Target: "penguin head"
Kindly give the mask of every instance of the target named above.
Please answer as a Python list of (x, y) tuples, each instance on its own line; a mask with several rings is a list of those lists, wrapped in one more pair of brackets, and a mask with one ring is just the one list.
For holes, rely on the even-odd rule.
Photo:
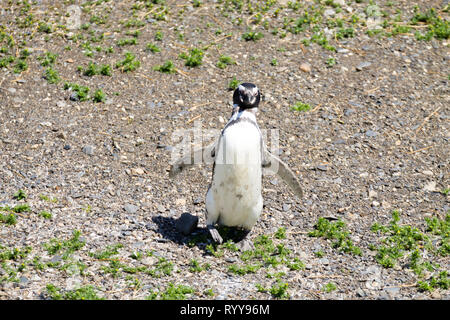
[(233, 97), (233, 105), (239, 106), (240, 111), (241, 110), (245, 109), (258, 108), (261, 99), (261, 95), (259, 90), (257, 86), (251, 83), (241, 83), (238, 87), (234, 92)]

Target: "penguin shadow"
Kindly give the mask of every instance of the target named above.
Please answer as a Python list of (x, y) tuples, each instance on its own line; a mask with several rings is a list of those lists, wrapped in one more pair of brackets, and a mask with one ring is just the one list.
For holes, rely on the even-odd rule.
[[(216, 248), (216, 243), (213, 241), (207, 228), (197, 226), (189, 235), (185, 235), (177, 230), (176, 227), (177, 218), (161, 216), (162, 215), (152, 216), (152, 221), (155, 225), (154, 231), (158, 233), (162, 238), (157, 240), (161, 242), (171, 242), (182, 245), (186, 245), (189, 247), (196, 247), (202, 250), (206, 253), (211, 253), (206, 247), (211, 244)], [(222, 237), (224, 243), (230, 240), (236, 243), (245, 238), (247, 232), (239, 228), (233, 227), (220, 226), (216, 228)]]

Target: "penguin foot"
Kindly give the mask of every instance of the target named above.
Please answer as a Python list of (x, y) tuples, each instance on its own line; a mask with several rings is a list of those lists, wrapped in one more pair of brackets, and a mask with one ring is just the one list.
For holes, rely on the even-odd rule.
[(236, 246), (241, 252), (254, 250), (255, 248), (255, 247), (252, 241), (246, 238), (245, 238), (240, 241), (236, 243)]
[(216, 243), (221, 244), (222, 244), (223, 240), (218, 231), (215, 227), (211, 225), (207, 225), (207, 229), (208, 229), (211, 235), (211, 236)]

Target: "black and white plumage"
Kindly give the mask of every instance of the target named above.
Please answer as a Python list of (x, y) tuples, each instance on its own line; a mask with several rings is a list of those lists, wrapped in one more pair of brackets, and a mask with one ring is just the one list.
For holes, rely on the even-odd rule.
[[(256, 121), (256, 115), (261, 97), (260, 93), (256, 85), (249, 83), (242, 83), (233, 93), (233, 111), (231, 117), (223, 129), (216, 143), (195, 151), (190, 155), (190, 159), (180, 159), (171, 166), (169, 175), (173, 177), (194, 162), (190, 160), (202, 158), (207, 153), (213, 157), (214, 161), (212, 179), (206, 195), (206, 223), (213, 239), (220, 244), (223, 240), (215, 227), (216, 222), (221, 225), (241, 228), (249, 232), (258, 220), (262, 211), (263, 204), (262, 191), (262, 169), (274, 170), (291, 188), (297, 196), (302, 197), (302, 189), (298, 180), (294, 174), (285, 163), (267, 151), (260, 129)], [(243, 246), (248, 245), (244, 237)]]

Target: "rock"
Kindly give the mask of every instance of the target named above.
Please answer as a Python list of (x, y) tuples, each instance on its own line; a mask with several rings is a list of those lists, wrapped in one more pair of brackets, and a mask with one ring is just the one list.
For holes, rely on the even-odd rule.
[(315, 168), (318, 170), (322, 171), (326, 171), (328, 170), (328, 166), (326, 165), (319, 165)]
[(305, 62), (304, 62), (300, 64), (300, 67), (299, 67), (301, 71), (308, 73), (310, 73), (312, 69), (310, 64)]
[(95, 147), (91, 145), (87, 145), (83, 147), (82, 150), (85, 154), (89, 155), (93, 155), (94, 153), (94, 151)]
[(77, 93), (76, 92), (72, 92), (70, 95), (69, 99), (72, 101), (79, 101), (79, 98)]
[(144, 169), (140, 168), (134, 168), (130, 169), (130, 174), (133, 175), (143, 175), (145, 173)]
[(124, 210), (128, 213), (130, 214), (134, 214), (138, 211), (139, 207), (131, 204), (127, 204), (124, 206)]
[(56, 103), (56, 104), (59, 108), (63, 108), (67, 106), (67, 103), (63, 100), (61, 100)]
[(378, 195), (376, 191), (372, 190), (369, 190), (368, 195), (369, 199), (376, 198), (377, 198)]
[(184, 105), (184, 101), (180, 99), (178, 100), (173, 101), (175, 102), (175, 104), (179, 106)]
[(335, 15), (336, 13), (336, 11), (334, 9), (330, 8), (326, 9), (324, 12), (324, 16), (326, 17), (330, 17)]
[(285, 212), (289, 210), (291, 207), (291, 205), (289, 204), (283, 204), (282, 209), (283, 207), (283, 211), (285, 211)]
[(178, 198), (177, 200), (176, 198), (175, 204), (177, 207), (180, 206), (185, 206), (186, 204), (186, 199), (184, 198)]
[(378, 134), (378, 132), (371, 130), (367, 130), (365, 133), (366, 136), (369, 137), (376, 137)]
[(203, 203), (203, 198), (199, 198), (201, 197), (194, 199), (193, 203), (194, 205), (198, 205), (202, 203)]
[(367, 62), (363, 62), (356, 66), (356, 70), (358, 71), (362, 71), (364, 69), (369, 68), (367, 67), (371, 66), (372, 63), (370, 62), (365, 61)]
[(434, 181), (432, 181), (428, 183), (424, 186), (423, 190), (425, 191), (434, 192), (436, 191), (436, 182)]
[(429, 170), (424, 170), (422, 173), (425, 175), (429, 176), (433, 176), (433, 172)]
[(176, 230), (184, 235), (188, 235), (194, 231), (198, 224), (198, 217), (194, 216), (189, 213), (183, 213), (180, 217), (176, 222), (175, 224)]

